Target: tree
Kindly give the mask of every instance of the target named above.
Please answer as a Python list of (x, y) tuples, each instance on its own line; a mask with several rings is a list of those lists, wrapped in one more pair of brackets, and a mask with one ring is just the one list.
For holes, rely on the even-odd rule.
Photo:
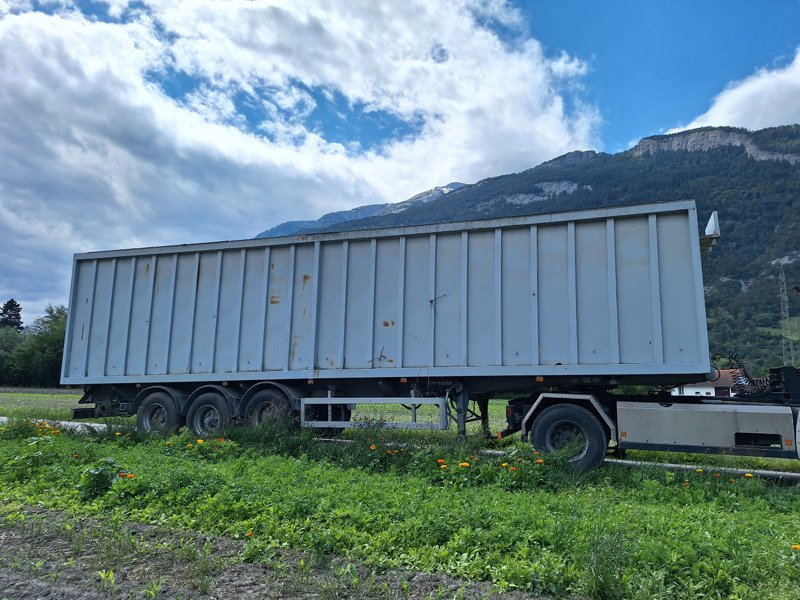
[(43, 316), (36, 318), (30, 326), (24, 331), (21, 342), (15, 346), (8, 357), (6, 367), (10, 384), (17, 385), (28, 385), (40, 387), (53, 387), (59, 384), (64, 339), (66, 326), (67, 310), (66, 306), (56, 306), (48, 305)]
[(0, 309), (0, 328), (11, 327), (15, 328), (18, 331), (22, 331), (21, 305), (12, 298), (5, 302)]
[(16, 385), (16, 374), (13, 369), (11, 357), (18, 346), (22, 343), (24, 334), (13, 327), (2, 327), (0, 330), (0, 385)]

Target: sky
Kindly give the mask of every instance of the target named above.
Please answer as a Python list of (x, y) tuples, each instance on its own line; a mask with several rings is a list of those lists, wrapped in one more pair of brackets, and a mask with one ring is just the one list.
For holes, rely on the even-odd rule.
[(754, 129), (800, 122), (800, 0), (402, 0), (275, 0), (271, 1), (147, 0), (0, 0), (0, 302), (12, 297), (21, 303), (26, 324), (49, 304), (67, 304), (72, 254), (96, 250), (246, 238), (287, 220), (319, 218), (324, 213), (373, 203), (402, 201), (422, 191), (454, 181), (472, 183), (491, 176), (521, 171), (572, 150), (623, 151), (645, 136), (708, 125), (728, 125)]

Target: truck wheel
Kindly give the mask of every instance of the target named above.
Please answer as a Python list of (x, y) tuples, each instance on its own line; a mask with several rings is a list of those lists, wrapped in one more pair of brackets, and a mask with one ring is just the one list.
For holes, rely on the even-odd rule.
[(245, 414), (246, 419), (249, 424), (254, 427), (258, 427), (265, 424), (272, 425), (290, 425), (292, 421), (291, 409), (289, 401), (283, 393), (273, 389), (266, 389), (258, 392), (252, 397), (248, 403)]
[(531, 434), (531, 439), (534, 447), (545, 453), (551, 453), (568, 448), (575, 447), (576, 453), (567, 459), (570, 469), (577, 472), (584, 472), (596, 468), (603, 462), (608, 446), (609, 440), (604, 427), (591, 411), (579, 406), (568, 404), (560, 404), (545, 409), (535, 420)]
[(141, 403), (137, 411), (136, 427), (139, 432), (150, 432), (173, 433), (181, 424), (181, 419), (174, 401), (170, 395), (164, 392), (154, 392), (146, 397)]
[(197, 397), (192, 403), (187, 414), (187, 423), (199, 438), (211, 437), (225, 429), (230, 424), (231, 414), (227, 399), (220, 394), (209, 392)]

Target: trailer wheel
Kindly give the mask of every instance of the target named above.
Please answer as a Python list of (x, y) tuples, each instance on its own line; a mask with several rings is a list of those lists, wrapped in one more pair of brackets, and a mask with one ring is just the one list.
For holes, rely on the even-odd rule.
[(220, 394), (209, 392), (197, 397), (192, 403), (187, 414), (187, 423), (199, 438), (211, 437), (225, 429), (230, 424), (231, 414), (227, 399)]
[(584, 472), (598, 467), (604, 460), (609, 441), (605, 428), (592, 412), (585, 408), (569, 404), (559, 404), (545, 409), (534, 421), (531, 437), (534, 447), (545, 453), (552, 453), (575, 447), (576, 453), (568, 458), (569, 467), (576, 472)]
[(266, 424), (271, 425), (291, 425), (293, 421), (291, 411), (290, 403), (284, 394), (274, 389), (264, 389), (254, 394), (248, 403), (245, 412), (245, 417), (249, 425), (256, 427)]
[(141, 432), (157, 432), (170, 433), (175, 431), (181, 424), (181, 418), (174, 401), (170, 395), (164, 392), (154, 392), (146, 397), (141, 403), (137, 411), (136, 426), (137, 430)]

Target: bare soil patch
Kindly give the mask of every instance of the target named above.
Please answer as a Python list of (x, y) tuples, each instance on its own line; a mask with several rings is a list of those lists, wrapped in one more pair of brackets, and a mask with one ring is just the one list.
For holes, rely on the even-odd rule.
[(396, 598), (496, 598), (515, 599), (532, 597), (520, 592), (497, 594), (489, 584), (463, 581), (439, 574), (392, 571), (377, 572), (341, 557), (315, 556), (300, 552), (276, 549), (248, 560), (245, 541), (222, 537), (212, 537), (150, 525), (102, 522), (91, 519), (75, 519), (58, 512), (28, 507), (12, 512), (0, 522), (0, 600), (44, 598), (56, 600), (68, 599), (145, 598), (179, 599), (202, 598), (327, 598), (389, 599)]

